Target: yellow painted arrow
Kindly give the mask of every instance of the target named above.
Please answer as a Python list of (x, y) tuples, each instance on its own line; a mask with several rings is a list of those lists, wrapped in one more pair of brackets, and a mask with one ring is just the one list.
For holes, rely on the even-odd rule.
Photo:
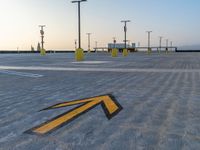
[(79, 106), (52, 119), (27, 131), (25, 132), (28, 133), (39, 134), (41, 135), (49, 133), (58, 128), (68, 123), (81, 115), (86, 112), (100, 104), (101, 104), (104, 111), (108, 119), (110, 119), (115, 116), (118, 112), (122, 110), (122, 107), (116, 100), (112, 95), (104, 95), (100, 96), (89, 98), (78, 100), (71, 101), (57, 104), (44, 109), (42, 111), (44, 110), (55, 109), (59, 108), (64, 107), (81, 104), (83, 104)]

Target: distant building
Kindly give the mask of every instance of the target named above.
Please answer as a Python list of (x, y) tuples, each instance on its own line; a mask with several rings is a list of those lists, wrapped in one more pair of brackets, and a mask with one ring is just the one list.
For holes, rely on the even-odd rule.
[[(117, 44), (112, 43), (108, 43), (108, 47), (109, 49), (118, 48), (116, 49), (121, 49), (125, 48), (125, 43), (115, 43)], [(130, 44), (132, 45), (126, 44), (127, 49), (128, 48), (135, 48), (136, 46), (136, 44), (134, 43)]]
[[(108, 50), (109, 52), (114, 48), (120, 49), (119, 50), (121, 53), (122, 51), (125, 47), (125, 43), (115, 43), (117, 44), (112, 43), (108, 43)], [(126, 46), (128, 50), (132, 52), (136, 51), (136, 45), (137, 44), (133, 43), (131, 45), (127, 43)]]

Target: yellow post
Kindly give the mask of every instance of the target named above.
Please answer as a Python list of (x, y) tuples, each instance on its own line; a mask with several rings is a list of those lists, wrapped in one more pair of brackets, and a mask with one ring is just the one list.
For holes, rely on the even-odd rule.
[(112, 57), (117, 57), (118, 55), (118, 50), (119, 49), (115, 48), (111, 50), (113, 51), (111, 53)]
[(79, 49), (76, 49), (75, 53), (75, 57), (76, 61), (83, 61), (84, 59), (84, 52), (82, 48), (77, 48)]
[(148, 54), (151, 54), (151, 48), (148, 48)]
[(46, 50), (44, 49), (40, 49), (40, 54), (41, 56), (45, 56), (46, 54)]
[(128, 50), (127, 49), (123, 49), (123, 55), (124, 57), (128, 56)]

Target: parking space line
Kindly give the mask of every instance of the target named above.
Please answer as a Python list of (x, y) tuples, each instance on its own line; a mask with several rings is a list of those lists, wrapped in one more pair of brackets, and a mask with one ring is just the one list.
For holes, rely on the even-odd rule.
[(7, 70), (1, 70), (0, 68), (0, 75), (1, 73), (5, 74), (14, 75), (26, 77), (36, 78), (43, 77), (43, 75), (37, 74), (28, 73), (22, 72), (13, 71)]

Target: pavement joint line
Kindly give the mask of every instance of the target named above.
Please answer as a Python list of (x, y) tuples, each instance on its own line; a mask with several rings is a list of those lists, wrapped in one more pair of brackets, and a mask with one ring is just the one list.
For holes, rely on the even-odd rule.
[(22, 72), (12, 71), (8, 70), (4, 70), (0, 69), (0, 74), (3, 74), (1, 73), (5, 74), (14, 75), (26, 77), (37, 78), (43, 77), (43, 75), (37, 74), (28, 73)]
[[(73, 68), (69, 67), (63, 68), (65, 67), (43, 67), (25, 66), (0, 66), (0, 69), (9, 70), (28, 70), (45, 71), (72, 71), (89, 72), (87, 71), (94, 72), (125, 72), (129, 73), (134, 72), (154, 73), (191, 73), (195, 72), (200, 73), (200, 69), (162, 69), (156, 68), (158, 69), (152, 68), (118, 68), (85, 68), (75, 67)], [(38, 75), (40, 77), (43, 75)], [(25, 73), (24, 75), (26, 75)], [(37, 73), (36, 76), (37, 77)]]

